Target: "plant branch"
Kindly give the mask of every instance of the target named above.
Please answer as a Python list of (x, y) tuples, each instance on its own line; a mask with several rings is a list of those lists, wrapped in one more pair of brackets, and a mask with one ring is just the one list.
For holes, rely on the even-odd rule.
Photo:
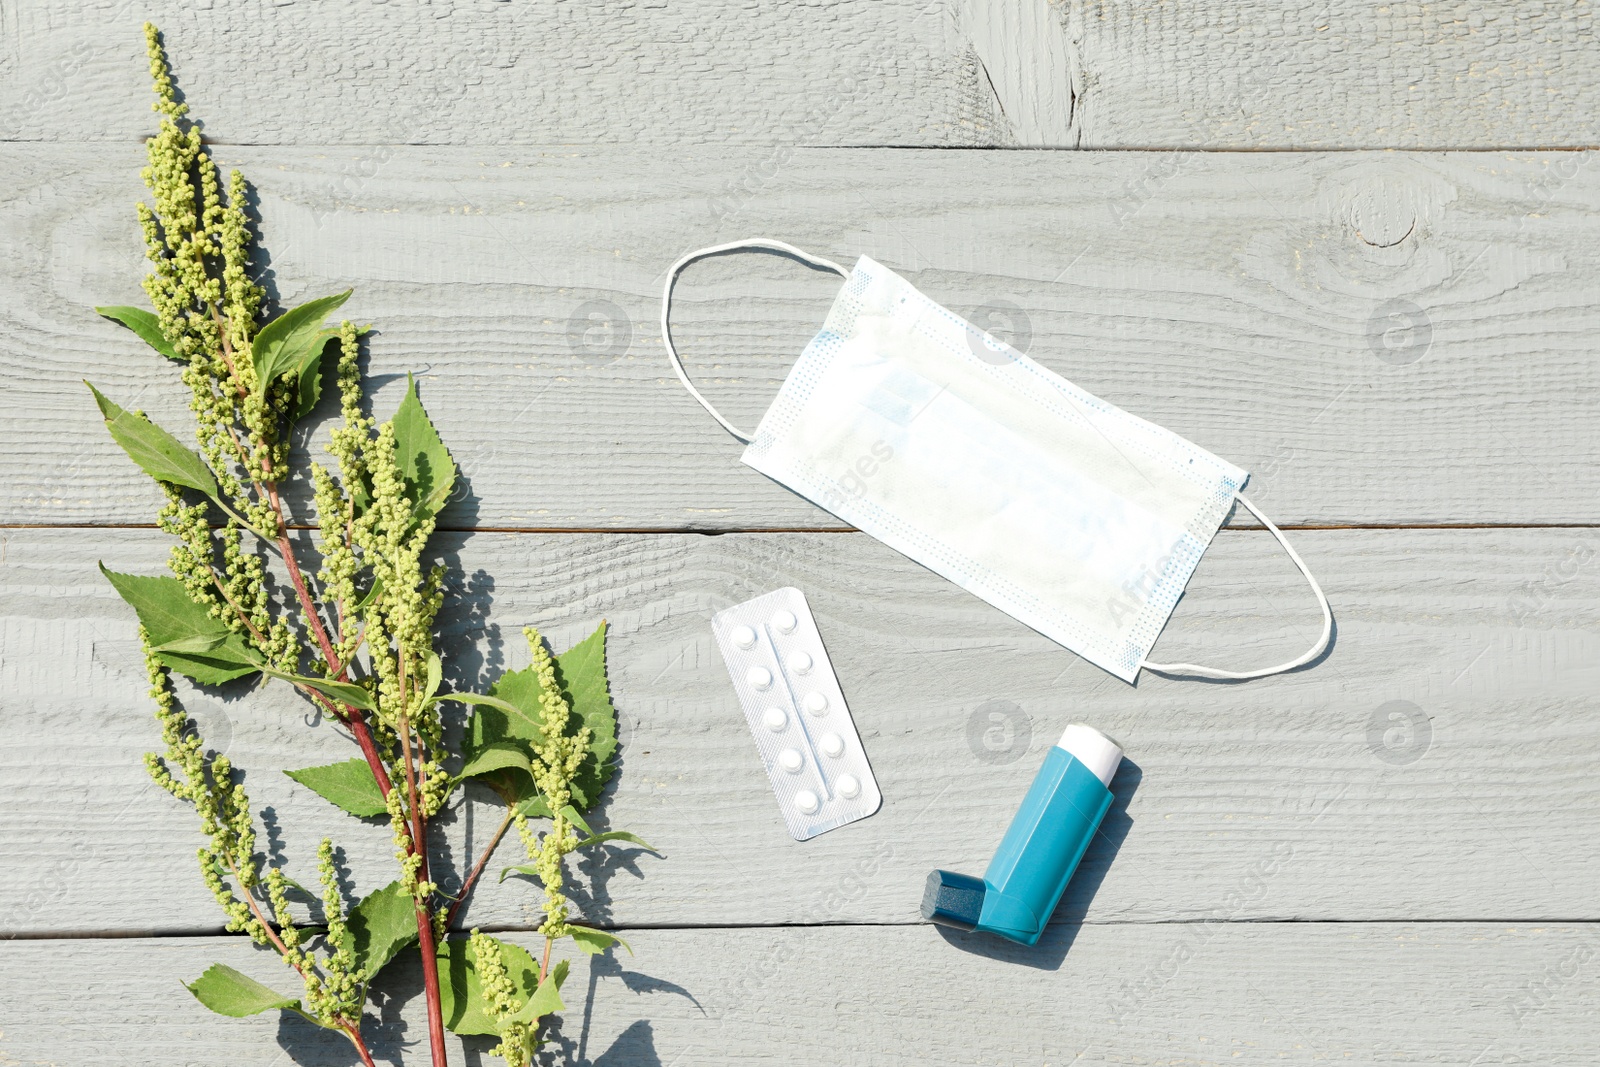
[[(434, 1067), (447, 1067), (434, 923), (428, 899), (417, 903), (416, 918), (428, 1016), (430, 1051)], [(410, 737), (411, 729), (405, 709), (408, 701), (405, 652), (403, 648), (397, 650), (399, 665), (399, 694), (400, 710), (398, 719), (411, 823), (412, 849), (420, 861), (419, 869), (420, 881), (429, 882), (429, 867), (425, 817), (420, 806)]]
[(229, 593), (213, 565), (210, 570), (213, 581), (222, 597), (233, 609), (243, 625), (247, 628), (264, 652), (268, 640), (253, 623), (243, 609)]
[(448, 910), (446, 923), (447, 928), (453, 923), (459, 910), (464, 906), (493, 853), (514, 821), (515, 808), (507, 806), (506, 815), (464, 882), (455, 901)]
[[(304, 580), (282, 515), (281, 502), (274, 485), (269, 483), (269, 500), (278, 519), (278, 545), (303, 612), (322, 651), (335, 680), (346, 680), (347, 666), (340, 663)], [(332, 712), (348, 727), (360, 746), (384, 797), (388, 796), (392, 784), (368, 725), (358, 709), (347, 707), (346, 713)], [(332, 702), (326, 702), (332, 711)]]
[(377, 1067), (361, 1035), (358, 1025), (348, 1020), (341, 1020), (341, 1028), (354, 1046), (365, 1067)]

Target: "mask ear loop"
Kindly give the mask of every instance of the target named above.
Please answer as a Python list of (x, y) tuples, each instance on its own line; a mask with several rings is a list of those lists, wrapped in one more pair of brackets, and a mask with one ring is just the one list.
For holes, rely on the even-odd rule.
[(765, 249), (787, 253), (812, 266), (831, 270), (848, 279), (849, 271), (832, 261), (811, 255), (798, 248), (783, 242), (764, 238), (752, 238), (695, 250), (682, 256), (671, 266), (667, 274), (662, 293), (661, 330), (664, 347), (678, 377), (691, 396), (727, 431), (742, 443), (749, 444), (753, 438), (735, 427), (716, 410), (690, 380), (674, 347), (669, 328), (669, 316), (672, 291), (677, 276), (686, 265), (700, 258), (719, 253), (746, 248)]
[(1274, 666), (1252, 671), (1227, 671), (1195, 664), (1161, 664), (1143, 660), (1140, 667), (1167, 674), (1189, 675), (1215, 679), (1238, 680), (1258, 678), (1285, 672), (1306, 664), (1322, 653), (1330, 639), (1333, 620), (1330, 607), (1323, 591), (1301, 558), (1288, 542), (1278, 527), (1241, 494), (1235, 494), (1237, 500), (1259, 519), (1274, 536), (1308, 582), (1316, 596), (1323, 615), (1323, 627), (1320, 635), (1311, 648), (1296, 659)]

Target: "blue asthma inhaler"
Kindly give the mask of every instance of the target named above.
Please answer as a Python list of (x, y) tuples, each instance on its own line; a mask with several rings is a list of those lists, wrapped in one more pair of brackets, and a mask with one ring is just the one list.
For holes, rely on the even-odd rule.
[(1086, 725), (1073, 724), (1049, 752), (982, 878), (939, 870), (930, 873), (920, 911), (925, 920), (963, 930), (989, 932), (1025, 945), (1035, 945), (1114, 798), (1109, 786), (1122, 758), (1122, 749), (1112, 739)]

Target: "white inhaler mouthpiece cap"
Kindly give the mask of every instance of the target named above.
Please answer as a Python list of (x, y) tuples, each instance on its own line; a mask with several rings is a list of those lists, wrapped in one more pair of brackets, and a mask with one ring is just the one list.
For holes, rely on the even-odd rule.
[(1108, 789), (1123, 756), (1122, 750), (1116, 742), (1099, 731), (1084, 724), (1072, 724), (1066, 730), (1057, 745), (1089, 769)]

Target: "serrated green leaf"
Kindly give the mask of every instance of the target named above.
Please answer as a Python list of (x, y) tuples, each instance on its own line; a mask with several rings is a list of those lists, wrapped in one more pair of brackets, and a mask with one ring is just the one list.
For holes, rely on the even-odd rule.
[(455, 464), (418, 399), (414, 380), (408, 375), (408, 389), (392, 421), (394, 427), (397, 459), (408, 488), (408, 496), (413, 503), (413, 523), (436, 515), (448, 499), (456, 477)]
[(361, 758), (352, 758), (338, 763), (283, 771), (287, 776), (309, 788), (347, 813), (364, 818), (385, 814), (387, 807), (379, 786), (366, 760)]
[(320, 357), (327, 338), (323, 322), (349, 298), (351, 290), (343, 293), (315, 299), (285, 312), (262, 327), (251, 343), (251, 356), (260, 388), (264, 390), (279, 377), (288, 373), (299, 375), (309, 363)]
[(204, 1006), (216, 1013), (236, 1018), (248, 1016), (275, 1009), (300, 1010), (300, 1003), (298, 999), (279, 993), (232, 968), (219, 963), (211, 965), (197, 980), (185, 986)]
[(416, 909), (412, 897), (402, 889), (401, 882), (397, 880), (367, 895), (351, 910), (346, 920), (349, 933), (349, 944), (364, 978), (370, 980), (407, 945), (417, 938)]
[(366, 710), (376, 710), (371, 695), (362, 687), (353, 683), (336, 681), (331, 679), (302, 676), (281, 671), (263, 664), (258, 668), (270, 676), (312, 689), (349, 706)]
[(582, 848), (606, 842), (620, 840), (636, 844), (651, 852), (659, 851), (641, 838), (629, 832), (623, 831), (608, 831), (600, 834), (594, 834), (578, 842), (575, 848)]
[(606, 623), (602, 622), (592, 635), (556, 657), (557, 674), (576, 717), (592, 731), (590, 752), (573, 783), (574, 798), (579, 808), (587, 808), (595, 802), (612, 773), (616, 746), (616, 712), (609, 693), (605, 656)]
[(632, 955), (631, 948), (623, 939), (607, 932), (582, 926), (570, 925), (571, 935), (585, 953), (595, 955), (602, 953), (615, 944), (620, 944)]
[[(450, 940), (439, 945), (437, 953), (441, 992), (441, 1007), (446, 1027), (456, 1034), (497, 1036), (499, 1031), (485, 1009), (486, 1002), (476, 968), (476, 959), (470, 940)], [(490, 938), (497, 947), (510, 977), (525, 997), (537, 990), (539, 968), (527, 951), (516, 945)]]
[[(111, 571), (101, 563), (100, 569), (120, 595), (135, 610), (161, 662), (201, 684), (215, 685), (256, 672), (259, 667), (243, 640), (209, 615), (208, 610), (192, 601), (182, 583), (177, 578), (130, 575)], [(218, 641), (202, 651), (193, 651), (183, 647), (190, 643), (209, 644), (214, 638)]]
[[(591, 727), (591, 749), (573, 783), (574, 814), (595, 802), (612, 770), (611, 761), (616, 749), (615, 716), (605, 675), (604, 642), (607, 628), (603, 622), (591, 636), (555, 658), (556, 676), (574, 712), (571, 728), (574, 733), (582, 723)], [(493, 746), (510, 742), (527, 750), (540, 735), (542, 719), (539, 678), (531, 667), (501, 675), (488, 694), (440, 694), (436, 700), (455, 700), (476, 706), (463, 743), (463, 752), (469, 762)], [(507, 768), (476, 775), (474, 779), (495, 791), (505, 804), (529, 818), (549, 818), (552, 812), (533, 786), (531, 775)], [(574, 820), (588, 833), (580, 818)]]
[(197, 490), (214, 499), (218, 498), (218, 487), (212, 472), (198, 453), (186, 448), (172, 435), (142, 415), (124, 410), (106, 397), (90, 383), (84, 382), (91, 390), (113, 438), (143, 471), (159, 481)]
[(158, 316), (141, 308), (126, 306), (106, 306), (94, 308), (98, 314), (121, 324), (129, 329), (158, 353), (172, 360), (184, 361), (166, 339), (160, 328)]
[(527, 1000), (521, 1009), (513, 1016), (514, 1020), (526, 1023), (532, 1023), (549, 1014), (564, 1010), (565, 1006), (560, 997), (559, 990), (566, 977), (569, 966), (568, 961), (562, 959), (553, 966), (550, 973)]

